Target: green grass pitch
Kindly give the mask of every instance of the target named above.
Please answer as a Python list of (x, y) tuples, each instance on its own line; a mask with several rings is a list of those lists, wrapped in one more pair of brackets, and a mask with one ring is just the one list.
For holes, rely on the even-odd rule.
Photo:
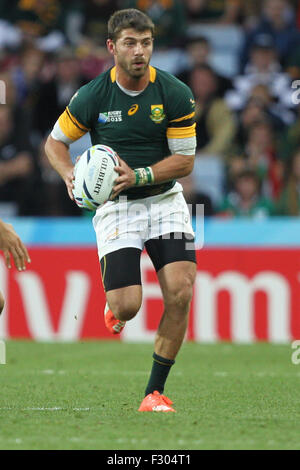
[(116, 342), (84, 342), (65, 344), (60, 343), (54, 344), (19, 341), (8, 341), (6, 345), (7, 365), (0, 365), (0, 449), (109, 449), (113, 450), (168, 449), (300, 449), (299, 425), (300, 417), (300, 365), (291, 364), (292, 351), (290, 345), (272, 345), (259, 343), (251, 345), (234, 345), (227, 342), (209, 346), (185, 342), (169, 377), (165, 392), (174, 402), (177, 413), (139, 413), (137, 410), (141, 401), (152, 363), (152, 344), (128, 344)]

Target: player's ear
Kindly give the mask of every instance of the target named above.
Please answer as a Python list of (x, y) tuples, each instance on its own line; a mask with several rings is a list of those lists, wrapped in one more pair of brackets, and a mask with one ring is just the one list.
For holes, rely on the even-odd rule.
[(115, 51), (115, 43), (111, 40), (113, 39), (107, 39), (107, 43), (106, 41), (108, 51), (113, 55), (114, 55)]

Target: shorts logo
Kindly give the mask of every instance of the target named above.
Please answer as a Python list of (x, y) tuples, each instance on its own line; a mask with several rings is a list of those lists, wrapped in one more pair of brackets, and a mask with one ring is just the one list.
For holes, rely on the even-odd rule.
[(122, 121), (122, 111), (111, 111), (107, 112), (99, 113), (98, 120), (98, 122), (103, 123), (103, 124), (109, 122), (118, 122)]
[(118, 238), (119, 236), (119, 230), (117, 227), (116, 230), (112, 233), (111, 233), (107, 236), (105, 241), (114, 240)]
[(128, 115), (131, 116), (135, 114), (138, 110), (139, 109), (139, 105), (137, 104), (133, 104), (135, 105), (132, 105), (128, 112)]
[(161, 104), (159, 105), (151, 105), (151, 113), (150, 117), (153, 122), (156, 123), (160, 123), (164, 120), (166, 116), (164, 113), (163, 105)]

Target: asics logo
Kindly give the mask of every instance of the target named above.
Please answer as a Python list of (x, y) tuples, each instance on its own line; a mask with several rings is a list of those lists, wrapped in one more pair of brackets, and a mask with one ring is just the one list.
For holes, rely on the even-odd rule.
[(137, 104), (133, 104), (135, 105), (132, 105), (128, 112), (128, 115), (131, 116), (135, 114), (138, 110), (139, 109), (139, 105)]

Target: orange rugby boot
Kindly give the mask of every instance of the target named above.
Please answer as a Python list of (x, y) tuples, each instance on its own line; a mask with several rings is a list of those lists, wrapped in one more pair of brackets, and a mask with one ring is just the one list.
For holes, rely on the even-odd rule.
[(127, 321), (123, 321), (116, 319), (109, 307), (107, 302), (105, 308), (104, 312), (104, 316), (105, 324), (108, 330), (113, 334), (119, 334), (123, 329)]
[(176, 412), (170, 405), (174, 404), (173, 403), (170, 399), (157, 391), (154, 391), (154, 392), (147, 395), (143, 400), (138, 410), (142, 412), (142, 411), (171, 412)]

